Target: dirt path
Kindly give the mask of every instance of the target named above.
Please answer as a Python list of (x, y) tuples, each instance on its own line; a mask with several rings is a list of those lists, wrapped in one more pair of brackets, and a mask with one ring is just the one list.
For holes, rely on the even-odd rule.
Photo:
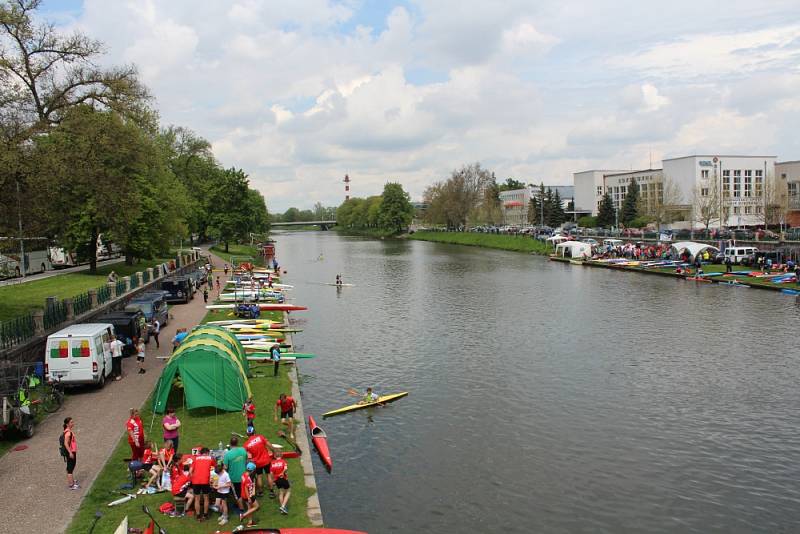
[[(10, 451), (0, 459), (0, 482), (6, 490), (2, 498), (3, 512), (0, 516), (0, 530), (3, 534), (38, 532), (58, 533), (65, 531), (85, 495), (121, 437), (131, 407), (140, 407), (151, 392), (166, 361), (155, 358), (171, 353), (171, 340), (178, 328), (196, 326), (206, 314), (201, 291), (190, 303), (171, 307), (169, 324), (160, 330), (160, 349), (156, 349), (155, 340), (151, 339), (147, 347), (145, 366), (146, 374), (137, 374), (135, 357), (124, 358), (123, 380), (108, 382), (103, 390), (86, 388), (69, 395), (63, 408), (37, 426), (35, 437), (22, 443), (28, 447), (22, 451)], [(58, 438), (62, 431), (63, 417), (74, 417), (78, 449), (75, 476), (82, 487), (79, 491), (66, 488), (65, 465), (58, 452)], [(214, 256), (214, 268), (223, 266), (223, 260)], [(222, 281), (226, 280), (224, 274), (215, 272)]]

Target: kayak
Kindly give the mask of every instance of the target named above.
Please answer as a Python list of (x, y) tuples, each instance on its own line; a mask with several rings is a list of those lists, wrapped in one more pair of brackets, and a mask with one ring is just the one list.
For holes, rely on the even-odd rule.
[[(266, 303), (257, 303), (258, 306), (261, 311), (300, 311), (307, 310), (307, 307), (303, 306), (288, 304)], [(216, 310), (234, 309), (238, 306), (235, 304), (216, 304), (214, 305), (207, 305), (206, 309)]]
[(329, 473), (332, 469), (332, 461), (329, 450), (327, 440), (327, 436), (324, 430), (316, 424), (313, 416), (309, 415), (308, 419), (309, 423), (309, 428), (312, 438), (312, 443), (317, 450), (323, 463), (324, 463)]
[(311, 282), (312, 284), (319, 285), (331, 286), (346, 287), (355, 287), (355, 284), (345, 283), (338, 284), (334, 283), (324, 282)]
[(227, 327), (250, 327), (252, 328), (261, 325), (271, 326), (276, 328), (285, 326), (281, 323), (265, 319), (247, 319), (240, 318), (231, 320), (210, 321), (205, 324)]
[(377, 405), (381, 405), (395, 401), (408, 395), (410, 392), (403, 392), (399, 393), (381, 396), (380, 396), (377, 401), (368, 403), (351, 405), (332, 411), (327, 412), (322, 416), (325, 418), (362, 409), (373, 407)]
[[(253, 356), (251, 354), (247, 356), (247, 362), (255, 362), (264, 363), (273, 361), (269, 356)], [(297, 359), (293, 356), (284, 356), (282, 353), (280, 363), (295, 363)]]
[[(281, 529), (253, 526), (235, 530), (236, 533), (253, 534), (367, 534), (366, 532), (349, 530), (324, 528), (325, 527), (297, 528), (279, 528)], [(225, 531), (220, 534), (233, 534), (234, 531)]]

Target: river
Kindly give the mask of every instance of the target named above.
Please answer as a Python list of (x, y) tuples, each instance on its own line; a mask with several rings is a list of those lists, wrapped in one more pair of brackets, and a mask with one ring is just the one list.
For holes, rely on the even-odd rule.
[[(800, 307), (795, 298), (766, 291), (690, 283), (675, 279), (575, 266), (525, 254), (403, 240), (373, 240), (343, 237), (331, 231), (276, 234), (278, 257), (287, 270), (296, 303), (308, 305), (310, 310), (292, 315), (306, 330), (295, 338), (304, 351), (319, 354), (300, 366), (304, 407), (326, 430), (335, 468), (329, 476), (314, 457), (325, 525), (365, 530), (373, 534), (397, 532), (771, 532), (800, 530), (800, 398), (797, 332)], [(410, 396), (385, 407), (321, 420), (321, 413), (354, 402), (346, 390), (372, 386), (381, 394), (409, 390)], [(313, 283), (332, 282), (337, 272), (356, 287), (339, 289)]]

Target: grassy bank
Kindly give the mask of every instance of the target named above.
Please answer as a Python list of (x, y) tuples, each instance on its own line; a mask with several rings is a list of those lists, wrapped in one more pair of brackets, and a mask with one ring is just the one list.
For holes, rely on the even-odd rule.
[(166, 258), (160, 258), (151, 260), (143, 260), (129, 266), (121, 263), (99, 267), (96, 274), (91, 274), (86, 271), (75, 273), (67, 273), (21, 284), (14, 284), (0, 287), (0, 321), (9, 319), (27, 312), (34, 308), (43, 308), (47, 297), (54, 296), (60, 299), (71, 297), (85, 292), (90, 289), (97, 288), (106, 284), (108, 275), (112, 270), (121, 278), (171, 260)]
[(544, 255), (552, 253), (552, 247), (546, 243), (529, 237), (482, 233), (464, 232), (446, 232), (418, 231), (408, 236), (408, 238), (425, 241), (473, 246), (520, 252), (534, 253)]
[(394, 236), (396, 233), (390, 230), (373, 228), (364, 228), (360, 229), (354, 228), (347, 228), (336, 226), (335, 231), (341, 235), (352, 236), (379, 238), (381, 239)]
[[(214, 520), (204, 524), (197, 523), (193, 518), (172, 518), (157, 513), (158, 506), (172, 499), (170, 492), (144, 496), (110, 509), (106, 503), (121, 497), (119, 487), (127, 481), (127, 463), (123, 460), (131, 455), (127, 440), (123, 434), (108, 463), (102, 470), (72, 521), (67, 533), (85, 534), (94, 520), (95, 512), (101, 511), (104, 515), (98, 522), (95, 532), (112, 532), (125, 516), (129, 517), (131, 526), (142, 528), (148, 523), (140, 507), (145, 504), (158, 515), (157, 520), (171, 534), (187, 534), (201, 532), (213, 532), (219, 529)], [(220, 441), (227, 444), (233, 431), (244, 433), (245, 423), (241, 413), (216, 412), (212, 409), (198, 409), (190, 412), (183, 407), (181, 390), (174, 390), (170, 396), (170, 404), (175, 407), (182, 424), (180, 436), (181, 452), (187, 452), (188, 447), (202, 444), (214, 449)], [(271, 409), (280, 393), (291, 394), (291, 381), (288, 376), (289, 366), (281, 367), (278, 379), (272, 377), (272, 364), (251, 364), (252, 376), (250, 383), (257, 409), (256, 426), (270, 441), (284, 445), (286, 450), (292, 450), (285, 440), (276, 436), (280, 423), (274, 423)], [(313, 491), (304, 484), (303, 472), (299, 459), (289, 459), (289, 478), (292, 483), (292, 493), (289, 503), (289, 515), (279, 514), (277, 501), (265, 496), (259, 499), (261, 510), (255, 515), (259, 525), (277, 528), (310, 526), (306, 511), (306, 504)], [(150, 398), (141, 409), (141, 417), (145, 424), (147, 439), (154, 438), (161, 444), (160, 415), (152, 416)], [(229, 317), (225, 311), (207, 315), (203, 322)], [(270, 312), (262, 317), (282, 321), (282, 313)], [(238, 523), (231, 514), (231, 522), (224, 530), (232, 530)]]
[(209, 249), (225, 261), (230, 264), (232, 257), (243, 258), (247, 257), (252, 259), (252, 262), (256, 265), (263, 266), (263, 257), (260, 255), (257, 247), (253, 245), (236, 244), (230, 243), (226, 253), (224, 244), (215, 245)]

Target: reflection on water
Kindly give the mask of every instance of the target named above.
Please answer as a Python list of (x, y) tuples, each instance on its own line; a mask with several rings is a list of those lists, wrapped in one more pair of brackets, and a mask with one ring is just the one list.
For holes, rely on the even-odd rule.
[[(352, 403), (347, 388), (375, 387), (379, 394), (409, 390), (410, 396), (383, 408), (366, 410), (324, 420), (335, 467), (331, 476), (317, 468), (323, 514), (329, 526), (380, 532), (739, 532), (800, 531), (797, 412), (800, 406), (798, 355), (794, 335), (800, 313), (797, 299), (769, 292), (693, 284), (677, 280), (555, 263), (529, 255), (410, 241), (346, 239), (329, 231), (278, 236), (278, 250), (296, 301), (312, 309), (292, 316), (305, 319), (305, 331), (295, 338), (318, 359), (302, 361), (304, 407), (313, 416)], [(338, 273), (357, 287), (339, 288), (308, 283), (333, 280)]]

